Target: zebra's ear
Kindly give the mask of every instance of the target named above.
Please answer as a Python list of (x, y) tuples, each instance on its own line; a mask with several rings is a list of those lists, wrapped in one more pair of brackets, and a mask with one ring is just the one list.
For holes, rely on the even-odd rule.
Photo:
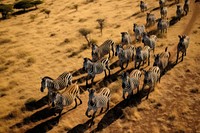
[(179, 35), (178, 36), (181, 40), (181, 35)]

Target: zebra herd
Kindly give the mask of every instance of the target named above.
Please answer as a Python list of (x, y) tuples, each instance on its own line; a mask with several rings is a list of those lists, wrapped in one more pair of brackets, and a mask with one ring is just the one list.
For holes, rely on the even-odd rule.
[[(126, 72), (122, 72), (121, 76), (122, 86), (122, 95), (123, 99), (128, 99), (132, 96), (135, 89), (137, 89), (137, 94), (140, 90), (140, 84), (143, 75), (143, 85), (141, 90), (143, 91), (146, 86), (150, 86), (149, 87), (146, 99), (148, 99), (150, 91), (154, 90), (156, 83), (160, 81), (161, 76), (164, 75), (167, 69), (171, 55), (167, 47), (160, 53), (154, 55), (154, 62), (152, 66), (147, 70), (143, 69), (145, 68), (140, 69), (140, 67), (146, 63), (150, 67), (150, 63), (151, 51), (154, 54), (157, 40), (157, 36), (155, 35), (148, 36), (145, 30), (145, 26), (143, 25), (133, 24), (133, 32), (135, 33), (135, 37), (136, 41), (141, 41), (144, 45), (144, 47), (138, 46), (133, 45), (130, 34), (127, 32), (121, 32), (121, 44), (115, 44), (113, 40), (109, 39), (104, 42), (99, 46), (95, 44), (92, 44), (92, 50), (91, 54), (93, 59), (87, 58), (83, 58), (83, 70), (87, 71), (86, 82), (86, 86), (88, 86), (88, 81), (91, 77), (91, 84), (93, 84), (95, 76), (104, 72), (106, 77), (111, 75), (110, 62), (111, 55), (110, 53), (112, 50), (112, 58), (114, 58), (114, 55), (118, 57), (121, 70), (125, 69), (129, 64), (129, 62), (133, 62), (134, 70), (130, 73)], [(46, 87), (48, 90), (48, 105), (52, 104), (52, 107), (55, 108), (55, 113), (59, 113), (60, 117), (64, 106), (70, 106), (75, 100), (75, 109), (78, 105), (77, 98), (79, 101), (79, 105), (83, 103), (80, 97), (80, 88), (77, 82), (72, 83), (72, 73), (64, 72), (56, 79), (46, 76), (41, 79), (41, 91), (42, 93)], [(106, 108), (105, 113), (109, 108), (109, 104), (111, 96), (111, 92), (109, 88), (105, 87), (101, 89), (101, 91), (97, 93), (94, 88), (86, 88), (89, 93), (88, 100), (88, 106), (85, 115), (88, 117), (93, 117), (90, 125), (91, 127), (94, 123), (95, 114), (100, 107), (101, 108), (100, 113), (102, 113), (104, 108)], [(166, 2), (165, 0), (159, 0), (161, 17), (158, 21), (157, 25), (158, 29), (162, 34), (168, 27), (168, 21), (162, 18), (165, 18), (167, 13)], [(178, 63), (179, 55), (180, 51), (182, 54), (182, 62), (185, 55), (186, 57), (186, 51), (189, 45), (189, 37), (185, 35), (179, 35), (179, 42), (177, 46), (177, 51), (176, 64)], [(153, 25), (156, 23), (155, 15), (151, 13), (147, 13), (146, 26)], [(181, 8), (178, 4), (177, 9), (177, 18), (180, 19), (183, 13)], [(187, 15), (189, 8), (189, 1), (185, 0), (184, 9), (185, 14)], [(147, 9), (147, 5), (142, 0), (140, 6), (142, 13)], [(89, 116), (89, 112), (93, 109), (93, 114)], [(104, 57), (109, 54), (109, 57)], [(126, 67), (123, 67), (126, 62)], [(106, 69), (109, 73), (107, 75)], [(126, 98), (126, 93), (128, 94)]]

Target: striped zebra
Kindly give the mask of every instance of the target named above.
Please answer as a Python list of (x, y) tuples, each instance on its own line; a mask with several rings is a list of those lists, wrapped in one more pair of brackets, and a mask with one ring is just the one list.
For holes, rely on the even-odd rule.
[(52, 99), (52, 96), (53, 92), (56, 92), (65, 88), (72, 84), (72, 74), (70, 73), (65, 72), (61, 74), (57, 79), (53, 79), (50, 77), (46, 76), (42, 78), (41, 85), (41, 92), (44, 92), (44, 89), (47, 88), (48, 90), (48, 103), (49, 105)]
[[(100, 115), (103, 111), (103, 107), (104, 108), (106, 107), (105, 113), (109, 108), (110, 94), (110, 89), (106, 87), (104, 87), (104, 89), (103, 87), (99, 93), (96, 93), (94, 89), (88, 89), (89, 94), (88, 107), (85, 114), (88, 117), (92, 117), (91, 123), (90, 125), (91, 127), (94, 123), (94, 121), (95, 115), (98, 109), (101, 108), (100, 113)], [(89, 115), (89, 113), (92, 109), (93, 111), (93, 115)]]
[(117, 45), (116, 48), (115, 56), (119, 55), (118, 56), (120, 63), (121, 70), (122, 69), (124, 69), (123, 66), (124, 63), (126, 63), (126, 67), (124, 68), (128, 67), (129, 61), (132, 60), (133, 62), (134, 54), (134, 48), (135, 50), (134, 46), (130, 46), (126, 49), (123, 49), (122, 45)]
[(168, 47), (166, 47), (164, 52), (161, 53), (156, 55), (155, 57), (154, 55), (154, 65), (152, 66), (158, 66), (163, 74), (166, 72), (166, 68), (168, 65), (170, 56), (170, 52), (168, 52)]
[(142, 36), (142, 35), (145, 31), (145, 26), (143, 25), (140, 26), (135, 23), (133, 25), (133, 32), (135, 33), (135, 37), (136, 41), (141, 40)]
[(155, 66), (151, 67), (148, 71), (143, 70), (144, 72), (144, 81), (142, 89), (143, 91), (146, 85), (147, 86), (148, 84), (149, 88), (148, 93), (146, 97), (147, 100), (149, 95), (149, 94), (151, 90), (154, 90), (155, 86), (158, 81), (160, 82), (160, 71), (159, 67)]
[(147, 5), (144, 1), (140, 1), (140, 6), (141, 12), (145, 12), (143, 11), (147, 10)]
[(156, 19), (155, 15), (151, 13), (147, 13), (146, 20), (146, 26), (151, 26), (155, 24), (156, 23)]
[(185, 15), (187, 15), (189, 11), (189, 0), (185, 0), (184, 3), (183, 10), (184, 8)]
[(178, 19), (179, 20), (180, 20), (184, 13), (184, 12), (181, 6), (179, 5), (177, 5), (176, 16)]
[(167, 13), (168, 13), (167, 7), (162, 7), (161, 6), (160, 11), (161, 18), (166, 18), (167, 17)]
[(127, 91), (128, 95), (128, 97), (129, 99), (132, 94), (133, 96), (133, 90), (137, 88), (137, 93), (139, 92), (139, 88), (140, 80), (142, 74), (140, 70), (136, 69), (134, 70), (130, 73), (130, 76), (128, 72), (126, 72), (122, 73), (122, 81), (123, 95), (123, 99), (125, 99), (125, 95)]
[(180, 51), (182, 53), (182, 57), (181, 61), (183, 61), (184, 56), (186, 56), (186, 52), (189, 45), (189, 40), (190, 40), (189, 36), (183, 35), (182, 36), (180, 35), (178, 36), (180, 40), (179, 41), (177, 48), (177, 52), (176, 65), (178, 63), (179, 55)]
[(127, 32), (121, 32), (121, 44), (123, 45), (132, 44), (132, 40), (130, 34)]
[(156, 35), (152, 35), (149, 37), (145, 31), (143, 34), (142, 43), (144, 43), (144, 46), (148, 46), (153, 50), (153, 54), (154, 53), (156, 45), (157, 40), (157, 36)]
[(105, 74), (105, 78), (107, 76), (106, 69), (108, 70), (109, 74), (110, 77), (109, 59), (107, 58), (102, 58), (102, 59), (95, 62), (94, 62), (88, 58), (84, 58), (83, 66), (83, 70), (87, 71), (88, 74), (86, 78), (86, 87), (88, 84), (88, 78), (90, 78), (91, 76), (92, 80), (91, 78), (91, 83), (92, 85), (96, 74), (99, 74), (103, 72), (103, 70)]
[[(143, 50), (141, 46), (140, 46), (136, 48), (135, 63), (135, 68), (138, 68), (139, 69), (142, 61), (144, 66), (144, 64), (147, 59), (148, 63), (148, 67), (150, 64), (150, 52), (151, 48), (148, 46), (144, 46)], [(138, 61), (139, 63), (137, 67), (137, 65)]]
[(159, 19), (157, 24), (157, 28), (158, 32), (160, 32), (162, 35), (164, 32), (167, 33), (167, 30), (169, 26), (169, 21), (168, 20), (160, 19)]
[(166, 0), (159, 0), (159, 3), (160, 7), (164, 7), (166, 2)]
[(102, 44), (99, 46), (95, 44), (92, 44), (92, 60), (95, 61), (99, 60), (100, 59), (104, 56), (108, 54), (109, 54), (109, 59), (111, 55), (110, 56), (110, 52), (111, 50), (113, 54), (112, 54), (114, 57), (114, 49), (115, 45), (114, 47), (115, 43), (111, 40), (110, 39), (108, 40), (107, 40)]
[(77, 103), (77, 98), (80, 102), (79, 106), (81, 103), (82, 105), (82, 101), (79, 96), (80, 94), (80, 92), (79, 87), (77, 83), (75, 83), (71, 85), (67, 88), (66, 89), (64, 92), (60, 93), (59, 92), (55, 93), (54, 93), (52, 102), (52, 106), (55, 110), (55, 113), (59, 113), (59, 116), (61, 116), (61, 113), (64, 107), (67, 106), (71, 105), (75, 100), (75, 105), (73, 109), (75, 109), (76, 108), (78, 104)]

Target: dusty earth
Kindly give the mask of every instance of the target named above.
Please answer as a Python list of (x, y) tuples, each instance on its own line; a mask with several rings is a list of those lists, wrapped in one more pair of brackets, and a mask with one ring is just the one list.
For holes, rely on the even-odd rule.
[[(18, 13), (9, 19), (0, 21), (0, 121), (0, 132), (35, 132), (78, 132), (131, 132), (138, 133), (149, 132), (160, 133), (158, 132), (196, 133), (200, 133), (200, 65), (200, 58), (199, 54), (200, 46), (200, 6), (198, 1), (190, 0), (190, 10), (188, 15), (183, 17), (180, 22), (175, 20), (176, 5), (172, 0), (167, 2), (168, 10), (168, 19), (171, 23), (167, 34), (158, 39), (155, 54), (162, 52), (167, 45), (172, 56), (171, 56), (169, 69), (165, 75), (161, 77), (161, 82), (157, 84), (155, 90), (151, 92), (148, 100), (146, 100), (144, 92), (140, 92), (136, 94), (129, 100), (123, 100), (120, 75), (122, 71), (120, 69), (117, 62), (117, 57), (111, 58), (111, 77), (103, 79), (104, 74), (97, 75), (95, 79), (96, 85), (92, 86), (98, 90), (107, 85), (111, 90), (111, 102), (109, 111), (96, 117), (95, 124), (90, 129), (88, 126), (90, 120), (84, 115), (87, 108), (88, 92), (82, 91), (81, 98), (84, 103), (73, 110), (67, 111), (75, 105), (68, 106), (64, 111), (61, 118), (53, 115), (52, 110), (48, 108), (46, 101), (47, 90), (40, 92), (40, 87), (41, 77), (48, 76), (56, 78), (64, 71), (73, 72), (73, 82), (78, 81), (81, 89), (86, 91), (85, 82), (85, 78), (86, 74), (82, 71), (83, 57), (91, 57), (91, 49), (86, 47), (88, 42), (77, 32), (81, 28), (87, 28), (93, 30), (88, 39), (93, 39), (99, 45), (107, 39), (113, 39), (116, 43), (120, 42), (121, 31), (129, 31), (134, 41), (134, 35), (132, 31), (133, 23), (145, 24), (145, 20), (146, 12), (152, 11), (158, 19), (160, 17), (158, 5), (158, 1), (146, 0), (148, 4), (148, 11), (141, 13), (138, 5), (140, 1), (116, 0), (96, 0), (93, 2), (86, 2), (86, 0), (64, 0), (46, 0), (37, 10), (31, 10), (25, 13)], [(177, 35), (187, 34), (190, 38), (190, 44), (184, 61), (175, 65), (176, 55), (176, 47), (179, 40)], [(106, 19), (105, 28), (101, 37), (96, 20), (100, 18)], [(146, 29), (151, 34), (157, 34), (155, 26)], [(42, 12), (43, 8), (51, 10), (49, 18)], [(126, 70), (130, 72), (133, 68), (133, 61)], [(141, 45), (141, 43), (134, 43), (135, 47)], [(78, 11), (75, 10), (74, 5), (78, 5)], [(153, 63), (153, 54), (151, 60), (151, 67)], [(9, 3), (14, 1), (2, 1)], [(144, 68), (148, 69), (145, 64)]]

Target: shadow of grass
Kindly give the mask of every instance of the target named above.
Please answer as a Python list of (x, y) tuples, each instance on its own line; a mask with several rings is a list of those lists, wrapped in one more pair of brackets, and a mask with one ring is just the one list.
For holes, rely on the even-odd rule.
[(60, 117), (61, 116), (56, 116), (58, 117), (55, 117), (51, 119), (41, 123), (42, 124), (37, 125), (34, 127), (26, 131), (25, 133), (46, 133), (46, 132), (51, 130), (51, 128), (52, 130), (54, 126), (58, 125)]

